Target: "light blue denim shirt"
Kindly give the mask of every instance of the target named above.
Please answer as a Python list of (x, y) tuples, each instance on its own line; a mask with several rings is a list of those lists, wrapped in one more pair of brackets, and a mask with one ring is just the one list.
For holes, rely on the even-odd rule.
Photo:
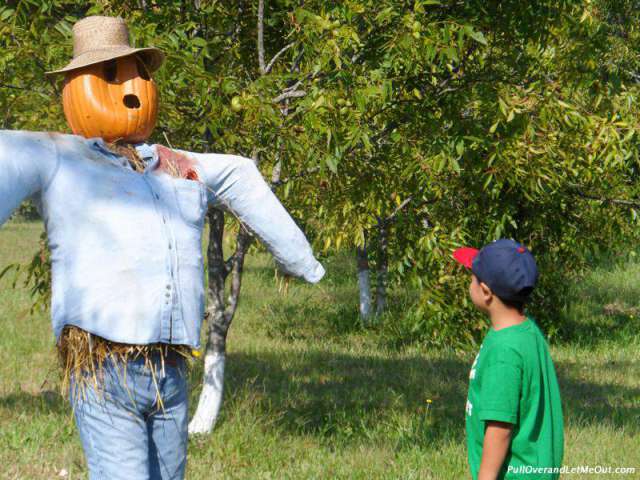
[(0, 226), (26, 197), (33, 197), (40, 206), (45, 223), (52, 260), (52, 326), (57, 339), (65, 325), (70, 324), (115, 342), (142, 344), (158, 342), (189, 345), (198, 348), (205, 301), (203, 260), (201, 247), (204, 219), (209, 204), (227, 208), (262, 241), (285, 272), (314, 283), (322, 278), (325, 270), (316, 260), (305, 237), (265, 182), (252, 160), (237, 156), (181, 152), (191, 159), (200, 182), (172, 177), (156, 168), (158, 161), (155, 145), (140, 145), (137, 150), (148, 162), (144, 173), (135, 172), (124, 158), (111, 153), (100, 139), (87, 139), (72, 135), (0, 130)]

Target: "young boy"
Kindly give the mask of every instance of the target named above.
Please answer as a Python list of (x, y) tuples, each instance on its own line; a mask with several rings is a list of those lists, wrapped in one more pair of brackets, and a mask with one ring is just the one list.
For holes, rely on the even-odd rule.
[(489, 316), (492, 325), (471, 368), (466, 413), (468, 456), (473, 480), (518, 479), (558, 479), (563, 455), (563, 421), (560, 394), (554, 367), (544, 337), (532, 319), (525, 315), (524, 306), (536, 283), (538, 275), (536, 264), (532, 254), (523, 246), (511, 240), (500, 239), (479, 250), (463, 247), (454, 252), (454, 258), (472, 272), (472, 278), (469, 290), (474, 305)]

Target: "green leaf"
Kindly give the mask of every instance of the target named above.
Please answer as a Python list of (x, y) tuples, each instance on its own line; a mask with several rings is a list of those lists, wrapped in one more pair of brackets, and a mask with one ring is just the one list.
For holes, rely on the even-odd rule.
[(13, 9), (9, 8), (4, 8), (0, 14), (0, 21), (4, 21), (11, 17), (15, 12)]
[(500, 98), (498, 99), (499, 109), (500, 111), (504, 117), (506, 117), (508, 112), (508, 107), (507, 105), (502, 98)]
[(203, 48), (208, 46), (208, 45), (207, 41), (203, 38), (199, 37), (196, 37), (191, 40), (191, 43), (196, 46), (201, 47)]
[(329, 156), (325, 158), (325, 162), (329, 169), (332, 173), (337, 174), (337, 160), (334, 156)]
[(483, 33), (479, 31), (471, 31), (470, 34), (471, 38), (472, 38), (479, 43), (486, 46), (487, 45), (487, 41)]

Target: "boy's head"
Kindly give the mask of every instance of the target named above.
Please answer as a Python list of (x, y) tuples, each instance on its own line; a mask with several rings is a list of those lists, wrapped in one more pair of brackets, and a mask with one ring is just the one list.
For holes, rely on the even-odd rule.
[(522, 311), (537, 281), (538, 275), (535, 259), (526, 247), (512, 240), (500, 239), (487, 245), (480, 250), (466, 247), (456, 250), (453, 255), (456, 260), (472, 272), (472, 279), (469, 290), (472, 301), (480, 309), (486, 312), (492, 308), (497, 300), (504, 306)]

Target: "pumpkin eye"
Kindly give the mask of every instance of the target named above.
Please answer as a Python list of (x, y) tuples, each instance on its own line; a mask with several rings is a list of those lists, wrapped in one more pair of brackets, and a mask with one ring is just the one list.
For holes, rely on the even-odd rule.
[(146, 65), (142, 59), (138, 56), (136, 56), (136, 61), (137, 69), (139, 76), (145, 80), (150, 80), (150, 77), (148, 69)]
[(103, 69), (105, 79), (109, 82), (115, 82), (117, 75), (117, 63), (115, 60), (105, 61)]

